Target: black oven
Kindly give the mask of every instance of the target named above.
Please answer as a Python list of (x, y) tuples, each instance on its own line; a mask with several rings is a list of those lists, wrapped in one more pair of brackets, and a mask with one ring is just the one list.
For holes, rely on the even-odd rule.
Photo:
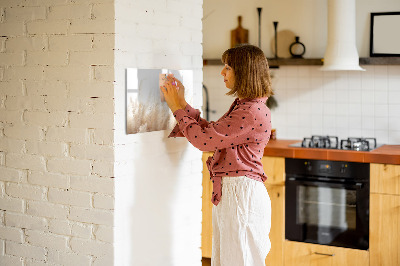
[(288, 240), (343, 247), (367, 250), (369, 245), (369, 164), (365, 163), (298, 159), (287, 158), (285, 162), (286, 176), (285, 221), (285, 236)]

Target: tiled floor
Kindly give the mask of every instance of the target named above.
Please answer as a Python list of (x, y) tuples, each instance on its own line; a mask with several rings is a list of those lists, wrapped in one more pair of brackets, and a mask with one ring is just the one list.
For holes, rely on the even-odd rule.
[(211, 259), (209, 258), (204, 258), (203, 256), (202, 261), (202, 266), (211, 266)]

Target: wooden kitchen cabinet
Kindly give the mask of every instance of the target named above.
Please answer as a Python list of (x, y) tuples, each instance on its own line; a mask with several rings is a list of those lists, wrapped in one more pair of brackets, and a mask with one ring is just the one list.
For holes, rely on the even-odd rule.
[(370, 176), (371, 182), (370, 207), (370, 266), (387, 265), (400, 265), (400, 183), (400, 165), (378, 164), (370, 164), (371, 172)]
[(212, 207), (213, 205), (211, 201), (212, 191), (212, 183), (210, 180), (210, 175), (206, 163), (208, 157), (214, 154), (211, 152), (204, 152), (202, 157), (203, 165), (203, 179), (202, 184), (203, 188), (202, 197), (202, 230), (201, 241), (202, 257), (211, 258), (212, 252)]
[(266, 258), (266, 266), (270, 266), (283, 265), (284, 236), (285, 234), (285, 187), (284, 188), (285, 180), (285, 158), (281, 157), (276, 157), (264, 156), (262, 159), (263, 168), (268, 178), (265, 183), (271, 202), (271, 230), (269, 235), (271, 243), (271, 249)]
[[(284, 165), (285, 159), (282, 157), (263, 157), (262, 162), (266, 174), (268, 178), (265, 184), (266, 187), (271, 200), (272, 210), (272, 216), (270, 238), (272, 246), (270, 251), (266, 259), (266, 265), (283, 265), (284, 221), (284, 182), (285, 178), (284, 171)], [(213, 152), (203, 152), (203, 183), (202, 206), (202, 257), (210, 258), (212, 254), (212, 205), (211, 201), (212, 189), (212, 184), (210, 181), (210, 176), (206, 164), (208, 157), (212, 156)]]
[(287, 266), (348, 266), (364, 266), (369, 265), (369, 255), (368, 251), (353, 249), (339, 247), (320, 245), (298, 242), (290, 241), (286, 240), (284, 244), (285, 248), (284, 265)]
[(371, 193), (378, 193), (396, 195), (400, 195), (400, 165), (382, 164), (378, 164), (370, 163), (370, 189)]

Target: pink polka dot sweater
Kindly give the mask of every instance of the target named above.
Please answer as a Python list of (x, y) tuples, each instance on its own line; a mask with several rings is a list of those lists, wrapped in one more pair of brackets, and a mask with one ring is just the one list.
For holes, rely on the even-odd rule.
[(270, 111), (266, 105), (267, 96), (263, 98), (235, 100), (228, 111), (217, 122), (209, 122), (200, 117), (200, 111), (188, 105), (183, 109), (175, 110), (174, 115), (178, 123), (168, 137), (186, 137), (191, 144), (202, 151), (214, 151), (214, 155), (207, 160), (207, 165), (213, 184), (213, 193), (211, 201), (214, 205), (218, 205), (221, 199), (221, 181), (224, 176), (245, 176), (263, 182), (265, 181), (267, 177), (264, 172), (261, 162), (264, 150), (270, 138), (271, 122)]

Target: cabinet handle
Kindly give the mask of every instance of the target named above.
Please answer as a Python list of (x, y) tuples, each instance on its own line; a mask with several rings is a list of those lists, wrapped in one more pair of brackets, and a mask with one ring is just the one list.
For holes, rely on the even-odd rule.
[(314, 252), (314, 254), (318, 255), (331, 256), (335, 256), (335, 254), (330, 254), (324, 253)]

